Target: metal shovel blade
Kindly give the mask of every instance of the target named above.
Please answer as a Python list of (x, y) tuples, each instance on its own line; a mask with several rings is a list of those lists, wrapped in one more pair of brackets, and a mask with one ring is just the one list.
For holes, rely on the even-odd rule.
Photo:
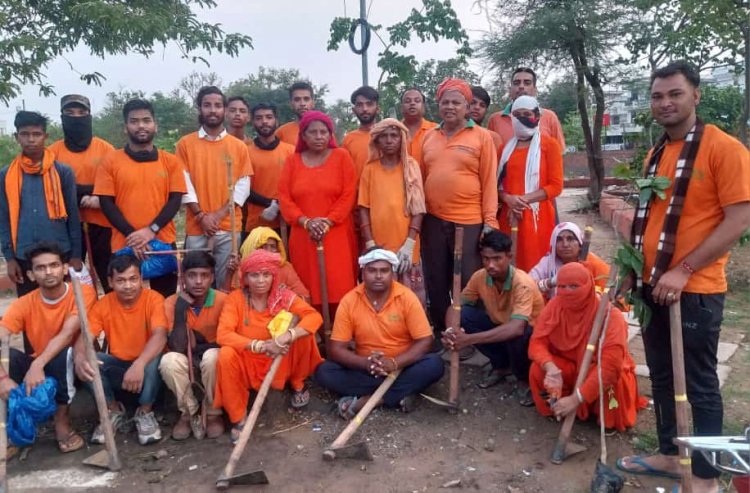
[(261, 470), (248, 473), (239, 474), (229, 477), (221, 476), (217, 479), (216, 486), (217, 489), (222, 491), (227, 489), (232, 485), (258, 485), (269, 484), (269, 481), (264, 471)]
[(366, 443), (364, 442), (357, 443), (334, 449), (328, 449), (323, 452), (323, 458), (328, 461), (332, 461), (338, 458), (345, 459), (349, 459), (367, 461), (373, 461), (373, 457)]
[(433, 397), (423, 393), (418, 394), (427, 400), (432, 403), (440, 406), (452, 409), (457, 409), (459, 404), (453, 403)]
[(572, 442), (565, 443), (557, 442), (550, 458), (550, 461), (554, 464), (558, 465), (571, 456), (586, 451), (588, 447)]
[(117, 465), (112, 464), (110, 460), (110, 456), (107, 450), (104, 449), (88, 457), (83, 460), (83, 464), (113, 471), (119, 471), (121, 468)]

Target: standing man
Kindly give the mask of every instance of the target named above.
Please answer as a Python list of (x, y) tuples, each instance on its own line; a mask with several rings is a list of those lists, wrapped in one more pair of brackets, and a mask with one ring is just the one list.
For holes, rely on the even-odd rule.
[(353, 106), (353, 112), (361, 124), (359, 128), (346, 134), (342, 142), (342, 146), (349, 151), (355, 166), (357, 181), (358, 182), (365, 165), (369, 160), (369, 153), (370, 131), (378, 116), (380, 110), (379, 103), (379, 94), (375, 89), (369, 86), (362, 86), (353, 92), (350, 99)]
[(247, 146), (255, 175), (252, 184), (252, 188), (248, 202), (247, 219), (245, 226), (245, 232), (249, 234), (256, 226), (267, 226), (279, 231), (279, 220), (278, 185), (282, 169), (288, 157), (294, 153), (294, 146), (282, 141), (275, 134), (278, 122), (276, 105), (269, 103), (260, 103), (251, 108), (252, 124), (257, 137)]
[[(182, 197), (186, 190), (184, 175), (181, 165), (175, 156), (154, 146), (153, 141), (158, 129), (152, 106), (149, 102), (141, 99), (132, 99), (123, 106), (123, 114), (128, 142), (124, 148), (111, 152), (97, 171), (93, 194), (98, 196), (104, 214), (112, 225), (111, 251), (115, 252), (129, 245), (140, 256), (148, 247), (148, 242), (154, 239), (174, 245), (176, 240), (176, 230), (173, 219), (179, 209)], [(150, 279), (150, 286), (163, 295), (168, 296), (175, 292), (177, 280), (176, 272)]]
[(294, 83), (289, 89), (289, 96), (291, 109), (295, 113), (296, 119), (285, 124), (277, 129), (276, 135), (284, 142), (296, 147), (299, 135), (299, 121), (306, 112), (315, 108), (314, 92), (311, 83), (300, 81)]
[[(88, 254), (90, 267), (94, 268), (105, 292), (109, 292), (110, 288), (105, 281), (110, 257), (111, 225), (101, 209), (98, 196), (93, 195), (94, 184), (97, 169), (107, 155), (114, 150), (113, 146), (104, 140), (93, 136), (89, 99), (83, 95), (72, 94), (61, 97), (61, 118), (64, 138), (49, 146), (57, 161), (64, 163), (71, 167), (75, 175), (80, 218), (82, 227), (82, 258)], [(92, 251), (88, 251), (89, 243)]]
[[(224, 126), (226, 99), (221, 90), (214, 86), (207, 86), (200, 89), (196, 98), (201, 127), (198, 131), (185, 136), (177, 142), (176, 153), (186, 169), (186, 182), (188, 191), (183, 200), (187, 207), (185, 247), (189, 249), (211, 248), (216, 262), (216, 286), (223, 286), (227, 263), (231, 252), (232, 234), (236, 236), (239, 244), (239, 231), (242, 226), (242, 215), (241, 208), (249, 196), (253, 171), (247, 147), (243, 142), (228, 134)], [(232, 183), (228, 183), (227, 162), (232, 164)], [(235, 214), (236, 231), (232, 232), (229, 214)], [(232, 198), (229, 193), (230, 187), (235, 190)]]
[[(473, 97), (469, 109), (469, 116), (476, 123), (481, 126), (483, 123), (489, 107), (491, 103), (491, 99), (489, 94), (485, 89), (480, 86), (471, 86), (472, 93)], [(500, 154), (500, 150), (504, 143), (502, 137), (494, 131), (490, 130), (490, 134), (492, 137), (499, 156)]]
[(16, 284), (17, 296), (21, 296), (38, 287), (35, 281), (26, 277), (25, 273), (31, 269), (31, 264), (24, 254), (31, 246), (41, 241), (58, 243), (70, 264), (77, 272), (82, 269), (82, 255), (81, 234), (74, 172), (69, 167), (55, 160), (54, 153), (45, 148), (47, 119), (37, 112), (21, 111), (16, 114), (14, 123), (16, 130), (15, 137), (22, 150), (10, 165), (0, 171), (0, 239), (3, 255), (6, 260), (9, 279)]
[(437, 124), (425, 119), (424, 116), (426, 111), (425, 98), (422, 92), (416, 88), (409, 88), (401, 95), (401, 104), (400, 109), (402, 117), (402, 121), (408, 129), (409, 133), (408, 154), (420, 164), (422, 157), (422, 146), (425, 135), (431, 129), (435, 128)]
[[(666, 130), (646, 160), (647, 177), (666, 177), (672, 182), (663, 199), (655, 196), (639, 204), (633, 226), (632, 243), (644, 256), (644, 270), (637, 274), (641, 295), (651, 310), (650, 324), (643, 330), (643, 339), (653, 392), (659, 448), (659, 454), (645, 457), (630, 456), (619, 459), (616, 465), (629, 473), (661, 474), (679, 477), (678, 449), (672, 441), (676, 434), (675, 401), (670, 345), (669, 306), (677, 301), (681, 303), (687, 396), (691, 406), (695, 435), (722, 435), (723, 409), (717, 373), (717, 352), (726, 288), (725, 268), (730, 249), (750, 224), (750, 155), (742, 144), (713, 125), (706, 125), (697, 118), (696, 109), (701, 97), (699, 73), (685, 61), (675, 61), (651, 74), (651, 108), (654, 118)], [(692, 458), (693, 492), (719, 492), (718, 474), (700, 453), (694, 453)]]
[(245, 130), (247, 125), (250, 120), (250, 107), (244, 97), (240, 96), (232, 96), (227, 99), (226, 118), (228, 126), (228, 133), (240, 140), (249, 145), (251, 141), (250, 137), (245, 134)]
[[(519, 67), (513, 73), (509, 90), (510, 100), (502, 112), (497, 112), (490, 116), (487, 129), (498, 133), (505, 143), (509, 142), (514, 136), (513, 127), (511, 119), (511, 107), (516, 98), (522, 95), (537, 97), (537, 76), (531, 68)], [(551, 136), (559, 142), (561, 149), (565, 149), (565, 140), (561, 125), (556, 114), (550, 109), (541, 108), (541, 117), (539, 125), (541, 134)]]

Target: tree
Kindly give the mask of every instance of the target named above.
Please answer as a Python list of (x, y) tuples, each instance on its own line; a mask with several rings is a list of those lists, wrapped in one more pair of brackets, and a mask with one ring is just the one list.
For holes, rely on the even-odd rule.
[(215, 72), (205, 73), (200, 73), (196, 71), (192, 71), (189, 75), (183, 78), (179, 83), (179, 87), (176, 91), (177, 95), (191, 102), (194, 102), (198, 92), (202, 87), (211, 86), (222, 87), (222, 79)]
[(577, 113), (577, 89), (575, 81), (572, 77), (568, 77), (554, 81), (550, 86), (548, 90), (539, 95), (539, 101), (541, 105), (554, 111), (561, 122), (566, 120), (569, 114)]
[(737, 135), (741, 122), (741, 118), (743, 109), (743, 95), (739, 88), (734, 86), (720, 87), (708, 84), (701, 86), (701, 101), (697, 108), (698, 116), (702, 118), (705, 123), (710, 123), (716, 125), (726, 132)]
[(334, 104), (328, 107), (327, 113), (332, 119), (334, 121), (337, 141), (340, 143), (346, 133), (355, 129), (358, 128), (359, 125), (353, 113), (350, 101), (346, 100), (338, 99)]
[(6, 167), (13, 161), (20, 151), (20, 147), (12, 136), (4, 135), (0, 135), (0, 169)]
[[(204, 55), (216, 52), (236, 57), (243, 48), (252, 47), (251, 37), (237, 33), (226, 33), (219, 24), (203, 23), (193, 11), (192, 7), (212, 8), (217, 5), (213, 0), (88, 0), (4, 0), (0, 5), (0, 101), (5, 102), (18, 95), (22, 84), (37, 85), (44, 96), (54, 93), (54, 87), (47, 81), (45, 70), (51, 61), (72, 51), (80, 44), (87, 46), (93, 55), (100, 56), (134, 53), (145, 56), (151, 56), (158, 45), (165, 45), (169, 42), (175, 43), (186, 60), (208, 62)], [(71, 69), (86, 83), (101, 84), (105, 76), (99, 72), (83, 73), (71, 65)]]

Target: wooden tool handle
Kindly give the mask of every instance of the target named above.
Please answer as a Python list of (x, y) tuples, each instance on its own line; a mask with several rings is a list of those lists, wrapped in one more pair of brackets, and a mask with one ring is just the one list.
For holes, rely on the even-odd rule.
[[(7, 449), (8, 445), (7, 428), (7, 401), (4, 399), (0, 399), (0, 489), (4, 492), (8, 492), (7, 469)], [(9, 353), (10, 337), (7, 333), (0, 342), (0, 363), (6, 375), (8, 375), (9, 369)]]
[[(669, 306), (670, 322), (670, 333), (673, 379), (677, 431), (677, 435), (682, 437), (690, 435), (689, 424), (688, 405), (686, 385), (686, 378), (681, 313), (681, 304), (679, 300)], [(682, 492), (692, 493), (692, 481), (691, 452), (685, 445), (679, 445), (679, 458), (681, 473)]]
[(94, 380), (93, 382), (94, 394), (100, 421), (104, 434), (106, 449), (109, 455), (110, 462), (109, 467), (110, 470), (117, 471), (121, 469), (121, 464), (115, 440), (114, 432), (110, 418), (100, 373), (98, 361), (89, 329), (88, 317), (85, 302), (82, 294), (80, 281), (74, 273), (74, 269), (69, 268), (69, 272), (74, 293), (75, 301), (77, 307), (81, 331), (86, 352), (87, 359), (94, 372)]
[(589, 213), (587, 217), (586, 226), (585, 224), (583, 239), (579, 255), (579, 261), (585, 261), (588, 255), (592, 238), (593, 231), (594, 215), (593, 213)]
[(288, 239), (289, 234), (288, 225), (281, 215), (279, 213), (279, 225), (280, 235), (284, 248), (287, 252), (287, 254), (289, 250)]
[(345, 445), (351, 437), (354, 434), (370, 413), (378, 404), (384, 395), (393, 384), (401, 373), (402, 369), (398, 369), (390, 373), (371, 396), (362, 408), (341, 433), (332, 444), (330, 448), (335, 450)]
[(324, 335), (325, 342), (327, 343), (330, 338), (332, 328), (329, 305), (325, 253), (322, 239), (316, 242), (316, 248), (319, 272), (321, 296), (321, 306), (323, 319)]
[[(82, 227), (84, 240), (87, 254), (90, 273), (92, 280), (93, 287), (95, 291), (98, 299), (99, 292), (97, 287), (98, 283), (98, 276), (95, 267), (94, 260), (94, 256), (89, 234), (89, 224), (85, 222), (82, 222)], [(104, 287), (103, 283), (102, 285), (103, 289)]]
[[(456, 331), (460, 330), (461, 320), (461, 299), (462, 255), (464, 232), (464, 227), (455, 227), (452, 288), (452, 303), (446, 318), (446, 327), (451, 328)], [(459, 396), (460, 386), (460, 361), (458, 351), (451, 351), (450, 356), (449, 391), (449, 402), (452, 404), (457, 404)]]
[(518, 243), (518, 219), (513, 211), (511, 209), (510, 214), (510, 224), (511, 234), (510, 236), (512, 245), (511, 246), (511, 260), (512, 266), (516, 264), (517, 251)]

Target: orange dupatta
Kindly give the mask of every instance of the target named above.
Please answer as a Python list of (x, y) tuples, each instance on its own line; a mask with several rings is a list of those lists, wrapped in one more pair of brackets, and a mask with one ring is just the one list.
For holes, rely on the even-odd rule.
[(42, 174), (48, 215), (51, 220), (66, 219), (67, 215), (59, 173), (54, 166), (54, 154), (45, 148), (43, 159), (39, 167), (29, 158), (20, 153), (10, 165), (5, 178), (5, 186), (8, 203), (12, 245), (15, 251), (16, 246), (20, 208), (20, 198), (24, 174)]

